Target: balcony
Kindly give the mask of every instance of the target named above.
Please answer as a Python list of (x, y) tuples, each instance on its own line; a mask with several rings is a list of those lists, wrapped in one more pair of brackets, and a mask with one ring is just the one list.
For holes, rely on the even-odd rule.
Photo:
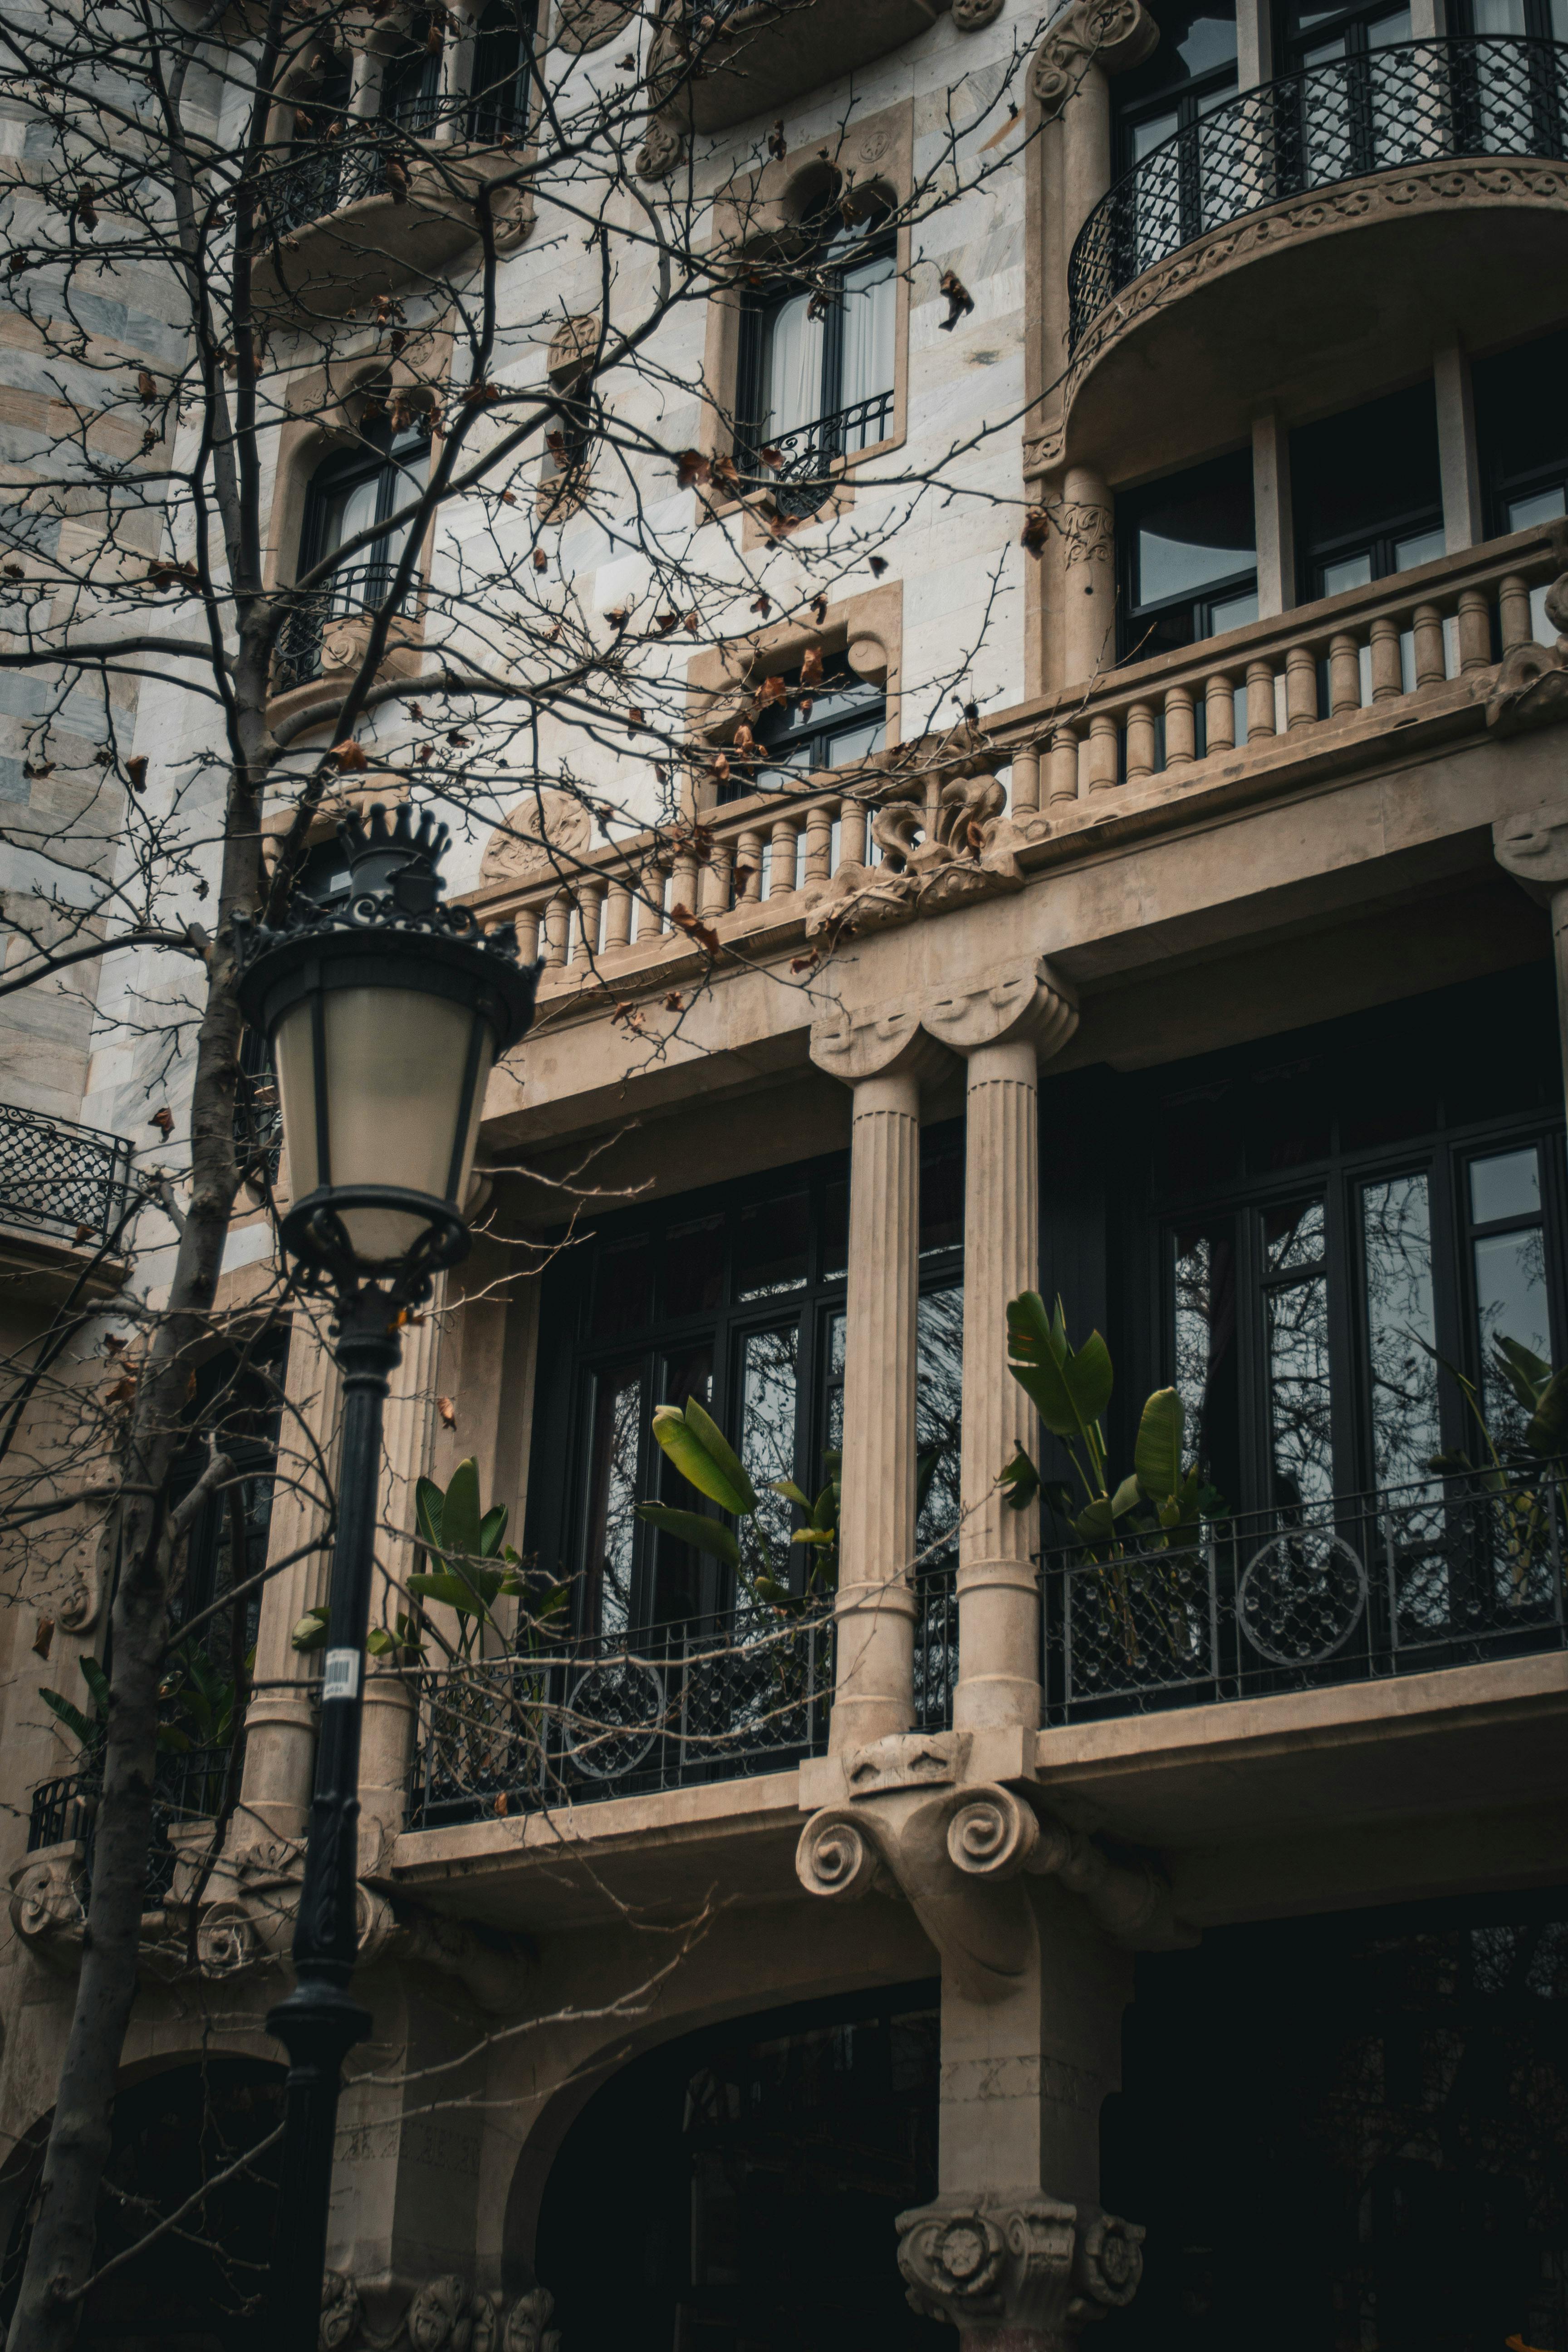
[(781, 436), (769, 446), (767, 457), (751, 446), (737, 446), (736, 463), (744, 488), (783, 520), (804, 520), (827, 505), (842, 476), (846, 460), (879, 445), (892, 434), (896, 394), (891, 388)]
[(131, 1198), (132, 1147), (114, 1134), (9, 1106), (0, 1110), (0, 1223), (45, 1235), (75, 1247), (112, 1247), (123, 1223)]
[[(736, 1780), (784, 1769), (826, 1750), (834, 1681), (834, 1607), (830, 1597), (785, 1618), (760, 1606), (715, 1617), (571, 1641), (442, 1670), (421, 1678), (417, 1743), (410, 1790), (409, 1827), (418, 1829)], [(950, 1727), (957, 1664), (957, 1608), (950, 1568), (921, 1577), (914, 1664), (916, 1723), (924, 1731)]]
[[(274, 692), (280, 695), (314, 683), (325, 675), (342, 674), (356, 667), (364, 652), (374, 611), (389, 593), (395, 567), (383, 561), (336, 572), (321, 589), (300, 595), (282, 621), (274, 653)], [(387, 668), (395, 670), (398, 652), (417, 636), (416, 624), (395, 617), (389, 635)], [(409, 598), (418, 595), (417, 583), (410, 584)]]
[[(176, 1833), (184, 1824), (217, 1818), (226, 1800), (233, 1751), (224, 1747), (159, 1754), (156, 1761), (150, 1859), (143, 1908), (155, 1910), (170, 1895), (180, 1856)], [(97, 1810), (101, 1794), (101, 1779), (96, 1771), (88, 1769), (39, 1783), (32, 1793), (26, 1852), (31, 1854), (78, 1843), (84, 1849), (74, 1884), (84, 1909), (92, 1874)]]
[(1389, 1678), (1564, 1647), (1564, 1488), (1557, 1475), (1441, 1476), (1384, 1492), (1291, 1506), (1212, 1523), (1192, 1545), (1162, 1550), (1119, 1544), (1114, 1557), (1076, 1545), (1043, 1554), (1045, 1721), (1049, 1725)]
[(947, 0), (856, 0), (853, 5), (833, 5), (830, 0), (670, 0), (662, 11), (650, 72), (669, 92), (661, 110), (680, 128), (710, 133), (765, 113), (771, 117), (789, 101), (885, 56), (931, 26)]
[(1555, 322), (1554, 286), (1567, 263), (1568, 44), (1501, 35), (1410, 42), (1318, 65), (1240, 94), (1142, 159), (1092, 210), (1077, 237), (1068, 264), (1069, 411), (1092, 374), (1097, 391), (1069, 438), (1068, 459), (1089, 462), (1137, 433), (1136, 406), (1158, 380), (1163, 402), (1215, 408), (1216, 437), (1288, 372), (1302, 402), (1334, 404), (1346, 353), (1374, 338), (1388, 374), (1426, 363), (1434, 316), (1450, 320), (1475, 346)]

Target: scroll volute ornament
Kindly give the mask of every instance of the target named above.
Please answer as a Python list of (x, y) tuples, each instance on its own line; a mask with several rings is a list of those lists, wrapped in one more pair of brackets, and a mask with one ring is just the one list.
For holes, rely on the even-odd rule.
[(1048, 2352), (1070, 2346), (1079, 2328), (1131, 2301), (1142, 2275), (1142, 2226), (1030, 2189), (975, 2193), (952, 2192), (898, 2218), (900, 2267), (907, 2284), (907, 2300), (919, 2314), (955, 2326), (962, 2335), (1007, 2331), (1007, 2339)]
[(1152, 54), (1159, 40), (1159, 26), (1141, 0), (1076, 0), (1045, 36), (1031, 68), (1030, 85), (1047, 121), (1058, 117), (1091, 63), (1110, 75), (1131, 69)]

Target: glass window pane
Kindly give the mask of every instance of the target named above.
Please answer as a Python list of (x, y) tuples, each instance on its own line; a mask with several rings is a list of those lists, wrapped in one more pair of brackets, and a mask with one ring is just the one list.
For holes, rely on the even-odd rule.
[(1247, 625), (1258, 618), (1258, 601), (1257, 589), (1253, 588), (1233, 596), (1216, 601), (1212, 608), (1211, 621), (1212, 632), (1216, 635)]
[(1424, 1172), (1363, 1185), (1362, 1208), (1373, 1476), (1380, 1488), (1420, 1479), (1441, 1443), (1437, 1402), (1437, 1365), (1427, 1350), (1435, 1344), (1428, 1178)]
[(1271, 1499), (1276, 1507), (1317, 1504), (1331, 1498), (1333, 1489), (1327, 1283), (1321, 1276), (1269, 1289), (1265, 1295), (1268, 1346)]
[(672, 1318), (714, 1311), (721, 1301), (723, 1274), (723, 1218), (718, 1215), (669, 1227), (665, 1246), (665, 1313)]
[(616, 1634), (631, 1625), (638, 1452), (642, 1414), (642, 1367), (634, 1363), (599, 1374), (593, 1382), (593, 1416), (584, 1574), (584, 1631)]
[[(847, 408), (892, 391), (894, 383), (894, 337), (897, 284), (894, 257), (887, 255), (846, 271), (843, 278), (843, 341), (838, 406)], [(869, 435), (869, 441), (882, 437), (887, 425), (879, 425)], [(854, 446), (870, 446), (864, 436)]]
[(1391, 12), (1367, 24), (1368, 47), (1373, 49), (1410, 41), (1413, 36), (1411, 10), (1406, 7)]
[(1469, 1172), (1472, 1221), (1479, 1225), (1507, 1218), (1537, 1216), (1541, 1208), (1539, 1158), (1536, 1147), (1472, 1160)]
[(752, 1204), (742, 1211), (735, 1223), (734, 1284), (736, 1299), (745, 1301), (785, 1293), (802, 1286), (806, 1280), (809, 1226), (809, 1195), (804, 1191)]
[(1445, 552), (1445, 533), (1439, 529), (1418, 533), (1396, 541), (1394, 547), (1395, 572), (1404, 572), (1440, 558)]
[(828, 1338), (828, 1389), (825, 1442), (827, 1451), (841, 1451), (843, 1436), (843, 1385), (846, 1360), (846, 1318), (842, 1312), (832, 1317)]
[(1267, 1272), (1274, 1275), (1318, 1264), (1323, 1257), (1325, 1246), (1324, 1203), (1321, 1195), (1264, 1213), (1264, 1236)]
[(1235, 1220), (1225, 1217), (1206, 1226), (1178, 1231), (1173, 1237), (1174, 1383), (1184, 1407), (1185, 1451), (1233, 1505), (1238, 1501), (1239, 1456), (1237, 1408)]
[(1149, 118), (1131, 128), (1131, 158), (1134, 163), (1142, 160), (1168, 140), (1175, 136), (1179, 126), (1179, 117), (1174, 110)]
[(648, 1238), (643, 1237), (605, 1247), (599, 1254), (595, 1276), (589, 1338), (595, 1341), (614, 1340), (647, 1327), (651, 1318), (651, 1255)]
[(920, 1198), (920, 1249), (922, 1256), (962, 1245), (963, 1237), (964, 1175), (964, 1139), (962, 1130), (942, 1148), (928, 1150), (921, 1161)]
[[(798, 1381), (798, 1327), (793, 1323), (775, 1329), (748, 1334), (742, 1344), (741, 1421), (736, 1447), (759, 1497), (759, 1507), (752, 1519), (739, 1526), (744, 1565), (750, 1574), (766, 1573), (785, 1583), (790, 1580), (792, 1507), (768, 1490), (773, 1481), (796, 1478), (796, 1410)], [(813, 1465), (801, 1483), (813, 1492)]]
[(1161, 485), (1140, 501), (1135, 548), (1134, 601), (1139, 606), (1198, 591), (1209, 583), (1256, 569), (1250, 459), (1244, 461), (1228, 459), (1193, 469)]
[(1542, 1230), (1540, 1225), (1476, 1239), (1473, 1247), (1478, 1318), (1482, 1360), (1483, 1393), (1489, 1424), (1494, 1436), (1520, 1437), (1528, 1418), (1497, 1366), (1497, 1341), (1505, 1339), (1516, 1341), (1547, 1361), (1552, 1354)]
[(1326, 596), (1336, 594), (1355, 587), (1369, 584), (1372, 579), (1372, 557), (1368, 551), (1324, 564), (1321, 571), (1321, 593)]
[(1510, 531), (1520, 530), (1563, 516), (1565, 511), (1564, 489), (1560, 484), (1546, 489), (1509, 500), (1507, 504), (1506, 528)]
[(825, 1280), (841, 1279), (847, 1272), (849, 1186), (847, 1181), (836, 1181), (826, 1185), (824, 1200), (824, 1229), (823, 1272)]
[[(653, 1597), (649, 1618), (654, 1624), (677, 1622), (699, 1615), (704, 1609), (702, 1580), (706, 1563), (693, 1547), (663, 1532), (653, 1533)], [(665, 1360), (658, 1385), (658, 1401), (680, 1406), (694, 1395), (704, 1406), (712, 1404), (712, 1349), (708, 1343)], [(707, 1507), (662, 1450), (653, 1446), (656, 1499), (679, 1508), (703, 1510)]]
[(837, 767), (864, 759), (882, 747), (885, 736), (885, 722), (882, 715), (879, 714), (829, 736), (825, 746), (826, 766)]
[[(959, 1286), (921, 1296), (918, 1303), (916, 1434), (917, 1464), (917, 1549), (922, 1551), (956, 1528), (960, 1517), (963, 1342), (963, 1287)], [(921, 1573), (927, 1573), (942, 1562), (938, 1552), (922, 1563)]]

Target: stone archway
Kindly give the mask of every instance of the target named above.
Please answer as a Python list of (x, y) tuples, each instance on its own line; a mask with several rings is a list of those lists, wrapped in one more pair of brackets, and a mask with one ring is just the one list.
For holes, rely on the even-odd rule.
[[(174, 2064), (126, 2084), (114, 2101), (111, 2148), (99, 2212), (98, 2268), (129, 2252), (130, 2255), (87, 2295), (78, 2352), (263, 2352), (264, 2329), (259, 2312), (270, 2248), (280, 2150), (277, 2144), (260, 2147), (282, 2119), (284, 2069), (245, 2057), (215, 2056)], [(26, 2256), (45, 2137), (40, 2128), (33, 2155), (34, 2183), (20, 2200), (0, 2270), (0, 2330), (8, 2327)], [(132, 2251), (156, 2220), (173, 2214), (195, 2196), (199, 2200), (179, 2226), (140, 2252)]]
[(754, 2014), (685, 2035), (633, 2060), (595, 2092), (563, 2137), (542, 2197), (536, 2269), (556, 2296), (556, 2321), (570, 2352), (938, 2352), (952, 2336), (908, 2310), (897, 2265), (894, 2216), (935, 2194), (939, 2027), (937, 1987), (925, 1983)]

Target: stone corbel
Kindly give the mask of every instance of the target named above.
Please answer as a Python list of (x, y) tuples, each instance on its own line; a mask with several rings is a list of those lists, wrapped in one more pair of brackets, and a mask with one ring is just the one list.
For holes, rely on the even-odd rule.
[[(927, 1738), (905, 1735), (855, 1752), (844, 1760), (849, 1802), (824, 1806), (808, 1820), (798, 1842), (795, 1870), (805, 1891), (828, 1900), (855, 1900), (876, 1889), (902, 1894), (942, 1958), (945, 1974), (969, 1997), (984, 2004), (1005, 1999), (1026, 1981), (1036, 1950), (1034, 1919), (1021, 1880), (1027, 1874), (1060, 1876), (1111, 1939), (1135, 1948), (1172, 1941), (1169, 1890), (1150, 1868), (1112, 1861), (1086, 1837), (1040, 1812), (1027, 1797), (1000, 1783), (963, 1783), (963, 1734)], [(933, 1790), (930, 1784), (945, 1767), (951, 1784)]]
[(61, 1969), (74, 1967), (80, 1949), (85, 1916), (79, 1889), (87, 1848), (79, 1840), (32, 1853), (10, 1875), (10, 1917), (15, 1933), (40, 1961)]
[[(1493, 827), (1493, 845), (1496, 860), (1540, 905), (1550, 906), (1554, 897), (1568, 885), (1568, 814), (1559, 817), (1544, 810), (1495, 821)], [(1568, 689), (1568, 671), (1563, 672), (1564, 687)]]
[(1047, 121), (1058, 119), (1091, 63), (1114, 75), (1142, 63), (1152, 51), (1160, 38), (1158, 24), (1139, 0), (1075, 0), (1042, 39), (1030, 71), (1030, 85)]
[(962, 2336), (978, 2330), (1028, 2352), (1065, 2352), (1081, 2326), (1131, 2301), (1142, 2274), (1143, 2229), (1094, 2209), (1079, 2207), (1032, 2189), (970, 2194), (951, 2191), (926, 2207), (898, 2215), (899, 2259), (910, 2305), (919, 2315), (956, 2326)]
[(1006, 793), (987, 764), (965, 759), (957, 763), (939, 790), (934, 830), (928, 835), (924, 782), (917, 780), (894, 788), (870, 814), (870, 836), (883, 855), (875, 866), (846, 863), (828, 879), (807, 886), (805, 935), (840, 938), (924, 914), (938, 914), (979, 898), (1020, 889), (1025, 879), (1017, 854), (1050, 833), (1050, 819), (1036, 814), (1019, 824), (1006, 814)]
[(325, 2275), (318, 2341), (319, 2352), (394, 2352), (394, 2347), (408, 2347), (408, 2352), (561, 2352), (562, 2334), (551, 2326), (554, 2300), (548, 2291), (537, 2287), (516, 2298), (502, 2324), (500, 2299), (471, 2289), (468, 2281), (455, 2273), (429, 2279), (416, 2288), (390, 2334), (373, 2330), (367, 2326), (361, 2289), (353, 2278), (331, 2270)]

